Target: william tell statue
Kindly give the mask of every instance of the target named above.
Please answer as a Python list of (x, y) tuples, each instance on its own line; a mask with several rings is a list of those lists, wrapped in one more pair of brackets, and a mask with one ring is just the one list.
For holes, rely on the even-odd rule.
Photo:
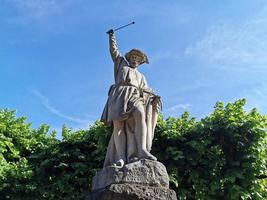
[[(114, 76), (115, 82), (110, 88), (108, 94), (108, 99), (101, 118), (106, 124), (113, 127), (113, 131), (108, 146), (103, 168), (95, 174), (92, 183), (92, 191), (85, 199), (87, 200), (177, 200), (175, 192), (169, 188), (169, 177), (165, 166), (161, 163), (157, 161), (156, 157), (151, 154), (152, 141), (154, 136), (154, 131), (157, 121), (158, 113), (161, 108), (161, 101), (159, 96), (149, 87), (143, 74), (138, 71), (138, 67), (143, 64), (148, 62), (148, 58), (143, 52), (138, 49), (132, 49), (123, 57), (119, 51), (117, 46), (114, 32), (121, 28), (108, 30), (109, 40), (110, 52), (114, 65)], [(120, 28), (128, 26), (129, 24)]]
[(104, 122), (108, 125), (113, 126), (113, 132), (108, 145), (104, 166), (122, 167), (126, 164), (141, 160), (139, 159), (158, 160), (150, 153), (152, 145), (152, 141), (154, 136), (154, 130), (157, 122), (158, 112), (161, 107), (161, 100), (148, 85), (144, 75), (137, 70), (139, 66), (145, 63), (149, 63), (147, 55), (138, 49), (132, 49), (123, 57), (119, 51), (116, 42), (114, 31), (113, 28), (107, 32), (109, 36), (109, 44), (110, 52), (114, 65), (114, 75), (115, 83), (110, 88), (108, 94), (108, 99), (103, 112), (101, 119)]

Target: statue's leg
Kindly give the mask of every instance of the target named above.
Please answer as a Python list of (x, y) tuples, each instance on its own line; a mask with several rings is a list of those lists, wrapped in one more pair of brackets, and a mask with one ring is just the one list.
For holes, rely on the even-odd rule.
[(151, 153), (150, 154), (147, 150), (146, 142), (147, 132), (146, 118), (145, 113), (144, 107), (141, 103), (137, 105), (133, 113), (133, 116), (135, 120), (135, 130), (134, 132), (137, 144), (138, 152), (138, 158), (145, 158), (153, 160), (156, 160), (156, 156), (155, 158)]
[(131, 116), (130, 115), (128, 119), (127, 119), (125, 128), (127, 141), (127, 163), (131, 163), (138, 160), (137, 154), (138, 154), (136, 145), (136, 141), (134, 133), (135, 122), (133, 117)]
[(146, 142), (147, 151), (151, 152), (149, 151), (151, 151), (153, 136), (151, 135), (153, 135), (152, 130), (152, 105), (150, 104), (148, 105), (147, 106), (146, 111), (146, 115), (147, 131), (147, 139), (146, 137), (147, 144)]
[(114, 136), (112, 133), (108, 146), (106, 155), (105, 159), (103, 168), (104, 167), (106, 167), (112, 165), (115, 161), (114, 157), (116, 153), (116, 149), (115, 147), (113, 135)]
[(126, 160), (126, 137), (124, 129), (125, 121), (113, 121), (113, 132), (114, 142), (117, 154), (116, 153), (115, 159), (116, 157), (116, 162), (122, 159), (125, 164)]

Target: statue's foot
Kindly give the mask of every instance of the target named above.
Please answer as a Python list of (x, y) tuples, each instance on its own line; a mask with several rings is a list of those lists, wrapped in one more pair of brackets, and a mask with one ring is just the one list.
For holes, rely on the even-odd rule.
[(129, 163), (132, 163), (138, 161), (140, 159), (137, 157), (133, 157), (129, 159)]
[(122, 168), (124, 165), (124, 161), (125, 160), (121, 159), (117, 161), (110, 166), (117, 168)]
[(157, 158), (147, 151), (144, 151), (142, 156), (140, 156), (140, 159), (143, 159), (141, 158), (152, 160), (157, 161)]

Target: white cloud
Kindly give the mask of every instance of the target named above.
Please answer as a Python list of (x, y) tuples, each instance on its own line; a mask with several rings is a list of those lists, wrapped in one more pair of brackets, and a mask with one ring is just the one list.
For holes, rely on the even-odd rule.
[(32, 92), (34, 96), (38, 97), (41, 101), (41, 102), (46, 109), (51, 113), (57, 116), (72, 122), (74, 122), (78, 123), (84, 127), (87, 126), (93, 122), (87, 119), (83, 119), (70, 116), (67, 115), (63, 113), (53, 106), (51, 105), (50, 100), (38, 91), (36, 90)]
[(173, 95), (176, 95), (182, 92), (190, 92), (202, 89), (203, 91), (203, 89), (212, 87), (215, 83), (213, 80), (197, 79), (193, 81), (192, 80), (191, 84), (184, 85), (180, 86), (177, 86), (175, 91), (173, 91)]
[[(163, 3), (159, 1), (115, 1), (107, 7), (108, 16), (112, 19), (119, 20), (132, 19), (140, 17), (143, 17), (151, 19), (151, 22), (154, 18), (158, 22), (162, 20), (166, 25), (170, 24), (172, 26), (184, 24), (188, 22), (197, 14), (186, 8), (182, 6), (179, 2), (171, 1), (167, 1)], [(120, 13), (119, 15), (113, 13)], [(121, 8), (123, 3), (123, 9)], [(112, 15), (109, 14), (111, 11)]]
[(166, 60), (179, 60), (179, 53), (177, 49), (177, 51), (173, 50), (174, 51), (167, 50), (165, 51), (158, 52), (154, 54), (149, 56), (150, 57), (149, 59), (151, 63), (155, 63)]
[(252, 88), (250, 89), (245, 89), (242, 93), (242, 94), (247, 100), (247, 107), (250, 109), (254, 107), (255, 107), (261, 112), (265, 112), (266, 115), (267, 113), (267, 103), (266, 105), (267, 99), (267, 82), (263, 81), (260, 82)]
[(225, 68), (230, 67), (230, 68), (243, 67), (256, 70), (266, 68), (267, 62), (267, 6), (258, 14), (253, 17), (248, 21), (242, 23), (238, 25), (233, 23), (223, 24), (216, 25), (209, 28), (205, 35), (199, 40), (195, 43), (190, 45), (185, 49), (185, 53), (187, 56), (191, 56), (204, 62), (208, 62), (215, 65), (216, 67), (220, 66)]
[(187, 103), (183, 104), (178, 104), (171, 107), (167, 109), (166, 108), (166, 112), (171, 113), (175, 113), (182, 110), (188, 110), (191, 106), (191, 104)]
[(13, 18), (7, 20), (12, 21), (24, 23), (31, 21), (42, 21), (51, 16), (53, 16), (62, 13), (73, 0), (9, 0), (8, 4), (13, 7), (17, 10), (17, 16)]

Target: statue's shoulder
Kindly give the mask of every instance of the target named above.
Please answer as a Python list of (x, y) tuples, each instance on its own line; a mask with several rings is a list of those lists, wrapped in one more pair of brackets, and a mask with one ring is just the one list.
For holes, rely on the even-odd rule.
[(126, 59), (122, 56), (116, 61), (118, 62), (114, 63), (120, 67), (127, 66), (129, 67), (129, 65)]

